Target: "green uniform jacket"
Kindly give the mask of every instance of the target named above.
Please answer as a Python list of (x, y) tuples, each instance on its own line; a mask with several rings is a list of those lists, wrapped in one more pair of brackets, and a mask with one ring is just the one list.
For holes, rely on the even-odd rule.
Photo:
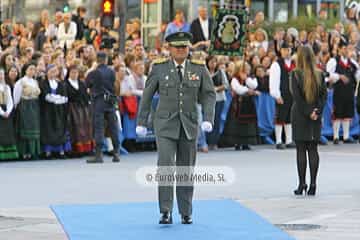
[(216, 98), (213, 82), (207, 69), (204, 64), (199, 64), (186, 60), (183, 82), (181, 82), (173, 60), (167, 60), (153, 65), (152, 70), (146, 82), (146, 86), (143, 93), (138, 116), (138, 126), (146, 126), (147, 121), (150, 111), (153, 96), (156, 92), (159, 93), (159, 102), (155, 113), (154, 122), (155, 133), (157, 137), (167, 137), (173, 139), (179, 139), (180, 127), (183, 127), (187, 137), (190, 140), (196, 139), (198, 134), (198, 118), (197, 103), (201, 104), (203, 113), (203, 121), (207, 121), (213, 124), (214, 120), (214, 113)]

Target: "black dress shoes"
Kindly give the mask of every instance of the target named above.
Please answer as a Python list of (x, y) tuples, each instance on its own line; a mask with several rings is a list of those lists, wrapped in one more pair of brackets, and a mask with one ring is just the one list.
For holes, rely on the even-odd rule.
[(290, 144), (286, 144), (286, 148), (293, 149), (291, 148), (296, 148), (296, 144), (294, 143), (288, 143)]
[(242, 145), (242, 150), (248, 151), (252, 149), (251, 148), (250, 146), (246, 144), (247, 145)]
[(182, 216), (181, 221), (182, 224), (192, 224), (193, 222), (191, 216)]
[(88, 164), (92, 164), (103, 163), (104, 161), (103, 162), (103, 157), (102, 152), (100, 147), (96, 147), (95, 157), (91, 159), (89, 159), (86, 161)]
[(346, 144), (355, 144), (356, 143), (355, 140), (352, 139), (352, 138), (348, 138), (350, 139), (347, 139), (343, 141), (345, 145)]
[(284, 150), (286, 148), (284, 144), (276, 144), (276, 149), (280, 150)]
[(113, 158), (112, 161), (113, 162), (115, 163), (120, 162), (120, 156), (118, 152), (116, 150), (113, 154)]
[(334, 145), (338, 145), (339, 143), (339, 139), (334, 139), (333, 142)]
[(299, 184), (298, 188), (295, 190), (294, 189), (294, 194), (298, 196), (298, 195), (302, 195), (304, 191), (304, 194), (306, 194), (307, 188), (308, 187), (307, 184)]
[(166, 212), (168, 213), (163, 213), (159, 221), (159, 224), (172, 224), (172, 216), (170, 212)]

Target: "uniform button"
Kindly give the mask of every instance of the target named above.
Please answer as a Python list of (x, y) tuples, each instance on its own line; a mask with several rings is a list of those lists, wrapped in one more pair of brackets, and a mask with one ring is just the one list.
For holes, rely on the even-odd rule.
[(183, 105), (183, 103), (184, 102), (180, 101), (180, 105)]
[(182, 109), (180, 109), (180, 113), (182, 113)]
[(166, 87), (168, 87), (168, 84), (166, 84)]
[(183, 88), (183, 85), (181, 83), (180, 88)]
[(180, 93), (180, 96), (183, 96), (183, 93)]

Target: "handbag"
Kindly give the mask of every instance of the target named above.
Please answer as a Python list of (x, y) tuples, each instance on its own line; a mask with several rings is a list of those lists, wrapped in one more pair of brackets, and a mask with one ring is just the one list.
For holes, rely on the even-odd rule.
[(122, 106), (119, 106), (121, 110), (121, 108), (122, 108), (124, 112), (128, 113), (130, 119), (132, 119), (136, 118), (137, 113), (138, 109), (138, 104), (137, 97), (135, 96), (123, 96), (122, 99)]

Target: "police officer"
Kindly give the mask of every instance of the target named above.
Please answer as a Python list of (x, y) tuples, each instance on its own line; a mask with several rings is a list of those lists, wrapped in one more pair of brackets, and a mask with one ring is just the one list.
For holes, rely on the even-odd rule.
[[(154, 62), (152, 69), (147, 80), (140, 106), (136, 131), (138, 135), (143, 136), (147, 133), (146, 123), (151, 109), (152, 98), (155, 93), (159, 93), (159, 102), (155, 113), (154, 124), (158, 153), (158, 173), (162, 173), (160, 169), (178, 169), (179, 165), (184, 169), (180, 172), (190, 172), (195, 165), (197, 148), (196, 142), (198, 134), (198, 118), (197, 103), (201, 103), (204, 114), (204, 120), (201, 124), (201, 128), (207, 132), (211, 132), (214, 119), (214, 111), (216, 98), (213, 83), (208, 71), (203, 63), (187, 60), (189, 53), (189, 47), (192, 35), (185, 32), (178, 32), (168, 36), (165, 40), (169, 43), (169, 47), (171, 56), (169, 60), (165, 59)], [(192, 224), (192, 213), (193, 183), (189, 181), (185, 186), (177, 181), (176, 194), (179, 211), (181, 215), (181, 220), (183, 224)], [(158, 183), (158, 188), (160, 212), (162, 215), (159, 222), (161, 224), (172, 224), (172, 218), (174, 187), (174, 182), (168, 182), (166, 183)]]
[(98, 67), (93, 71), (88, 74), (86, 82), (91, 91), (93, 110), (93, 120), (94, 134), (96, 146), (96, 153), (95, 158), (87, 161), (87, 163), (103, 163), (102, 150), (104, 139), (104, 120), (107, 120), (107, 126), (111, 134), (111, 138), (114, 148), (112, 162), (120, 162), (119, 151), (119, 141), (118, 137), (119, 129), (118, 120), (115, 112), (116, 98), (114, 91), (115, 73), (111, 68), (107, 66), (107, 55), (103, 52), (99, 52), (97, 55), (97, 59)]

